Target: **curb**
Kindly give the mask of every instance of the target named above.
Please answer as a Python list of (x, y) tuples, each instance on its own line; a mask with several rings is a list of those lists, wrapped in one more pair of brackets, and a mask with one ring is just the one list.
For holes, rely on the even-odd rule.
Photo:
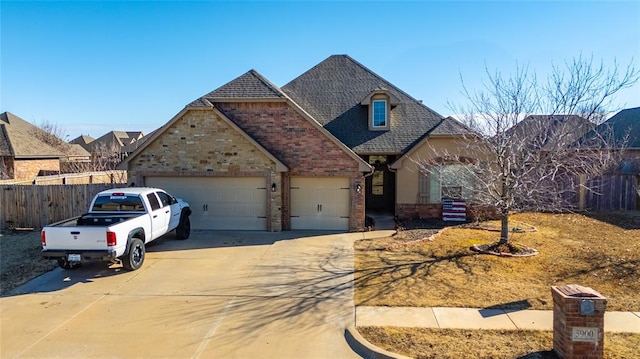
[(363, 337), (360, 334), (354, 326), (350, 326), (345, 329), (345, 338), (349, 346), (358, 354), (367, 359), (410, 359), (412, 358), (390, 352), (376, 346), (369, 342)]

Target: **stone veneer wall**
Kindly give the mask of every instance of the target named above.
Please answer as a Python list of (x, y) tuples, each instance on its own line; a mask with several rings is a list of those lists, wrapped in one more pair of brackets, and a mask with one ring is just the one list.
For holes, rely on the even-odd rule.
[(268, 189), (274, 182), (278, 191), (274, 192), (268, 191), (267, 206), (267, 230), (278, 231), (282, 229), (280, 210), (282, 206), (280, 193), (281, 183), (280, 175), (276, 171), (276, 164), (239, 132), (221, 118), (212, 110), (189, 110), (129, 163), (128, 168), (130, 181), (138, 185), (144, 185), (144, 177), (153, 176), (191, 176), (214, 177), (264, 177)]

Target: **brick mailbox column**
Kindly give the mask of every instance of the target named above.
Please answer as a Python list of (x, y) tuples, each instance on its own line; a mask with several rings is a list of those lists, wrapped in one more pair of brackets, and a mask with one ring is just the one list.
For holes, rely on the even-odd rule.
[(573, 284), (562, 286), (552, 286), (551, 290), (554, 304), (553, 315), (553, 349), (563, 359), (603, 359), (604, 331), (604, 316), (606, 309), (607, 299), (593, 289)]

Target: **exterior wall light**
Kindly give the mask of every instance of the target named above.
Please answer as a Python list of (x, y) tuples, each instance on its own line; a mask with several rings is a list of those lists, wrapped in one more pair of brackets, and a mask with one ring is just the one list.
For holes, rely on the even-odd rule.
[(357, 193), (361, 194), (360, 193), (362, 192), (362, 186), (360, 184), (356, 184), (356, 189)]
[(271, 187), (271, 191), (274, 192), (276, 191), (276, 184), (274, 183), (272, 183)]

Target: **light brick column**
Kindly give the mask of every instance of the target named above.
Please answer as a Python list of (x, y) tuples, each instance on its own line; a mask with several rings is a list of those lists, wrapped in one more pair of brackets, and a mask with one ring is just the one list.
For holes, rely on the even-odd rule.
[(604, 316), (608, 300), (593, 289), (573, 284), (562, 286), (552, 286), (551, 290), (554, 304), (553, 315), (553, 349), (562, 359), (602, 359), (604, 351)]

